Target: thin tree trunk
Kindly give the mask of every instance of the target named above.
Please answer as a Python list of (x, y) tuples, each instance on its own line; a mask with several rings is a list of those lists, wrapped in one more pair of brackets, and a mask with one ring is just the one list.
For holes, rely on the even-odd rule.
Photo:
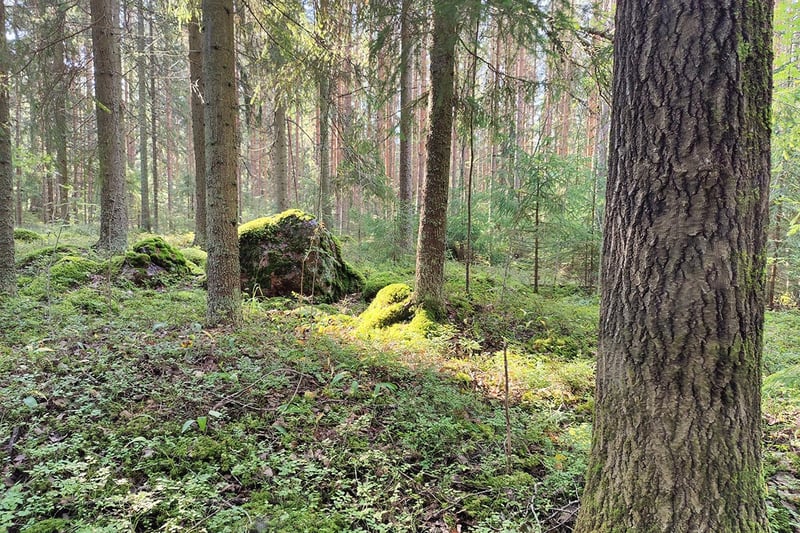
[(436, 317), (443, 317), (445, 309), (444, 290), (444, 272), (448, 193), (448, 185), (453, 117), (455, 46), (457, 39), (457, 10), (448, 0), (435, 0), (434, 5), (434, 26), (430, 65), (431, 73), (431, 103), (430, 132), (428, 138), (428, 155), (427, 174), (423, 190), (416, 262), (415, 297), (416, 303)]
[(398, 247), (402, 253), (408, 252), (411, 245), (411, 223), (413, 216), (412, 191), (412, 161), (411, 154), (413, 109), (411, 108), (412, 92), (411, 82), (412, 52), (411, 23), (411, 0), (402, 0), (401, 9), (400, 100), (399, 181), (398, 238)]
[[(14, 241), (13, 237), (14, 221), (13, 175), (11, 152), (11, 138), (8, 83), (8, 63), (9, 59), (5, 32), (0, 37), (0, 296), (7, 296), (14, 295), (17, 288), (14, 255)], [(0, 1), (0, 27), (5, 27), (5, 4)]]
[(146, 38), (145, 31), (143, 0), (137, 0), (137, 54), (136, 59), (137, 71), (139, 139), (140, 181), (141, 208), (140, 219), (140, 229), (149, 232), (153, 231), (150, 213), (148, 153), (147, 86)]
[(151, 47), (149, 55), (150, 59), (150, 119), (150, 129), (152, 156), (152, 224), (155, 232), (159, 232), (159, 190), (160, 186), (158, 168), (158, 156), (159, 152), (157, 115), (158, 111), (156, 87), (156, 75), (155, 54), (152, 48), (154, 43), (153, 28), (153, 21), (149, 22), (149, 32)]
[[(55, 107), (54, 120), (54, 126), (57, 181), (58, 186), (57, 195), (57, 207), (56, 212), (59, 219), (65, 223), (69, 221), (69, 185), (67, 147), (67, 109), (68, 79), (66, 63), (66, 47), (63, 39), (59, 39), (54, 46), (54, 64), (53, 73), (59, 79), (58, 88), (54, 92), (54, 103)], [(63, 36), (66, 14), (64, 9), (58, 8), (58, 34)]]
[(276, 212), (281, 212), (289, 208), (288, 189), (289, 176), (288, 163), (288, 144), (286, 132), (287, 128), (286, 107), (282, 102), (278, 102), (275, 107), (274, 116), (274, 123), (275, 139), (273, 147), (274, 181), (274, 193)]
[[(167, 135), (165, 139), (166, 147), (166, 168), (165, 168), (167, 183), (167, 212), (171, 215), (167, 219), (167, 225), (169, 230), (174, 230), (175, 218), (173, 213), (174, 197), (174, 169), (175, 161), (174, 146), (172, 137)], [(171, 102), (171, 98), (167, 98), (165, 104), (165, 127), (167, 132), (173, 131), (173, 114)]]
[(195, 183), (195, 232), (194, 245), (202, 248), (206, 247), (207, 238), (206, 229), (207, 224), (206, 193), (206, 169), (205, 136), (204, 100), (203, 57), (202, 53), (203, 41), (199, 22), (194, 16), (188, 25), (190, 81), (191, 101), (192, 135), (194, 151)]

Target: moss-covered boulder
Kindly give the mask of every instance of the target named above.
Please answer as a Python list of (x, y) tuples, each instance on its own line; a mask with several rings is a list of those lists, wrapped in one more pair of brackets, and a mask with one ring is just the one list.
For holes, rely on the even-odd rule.
[(184, 255), (177, 249), (160, 237), (150, 237), (136, 243), (121, 259), (120, 269), (123, 277), (137, 285), (146, 286), (160, 286), (172, 281), (188, 277), (192, 274), (192, 270)]
[(340, 244), (332, 234), (313, 216), (298, 210), (289, 210), (277, 215), (259, 218), (239, 227), (241, 278), (242, 290), (250, 295), (271, 297), (298, 294), (312, 297), (319, 302), (334, 302), (348, 294), (360, 292), (364, 285), (364, 278), (342, 259)]
[(14, 240), (20, 241), (29, 243), (44, 239), (42, 235), (34, 231), (22, 228), (15, 228), (13, 231), (13, 236)]

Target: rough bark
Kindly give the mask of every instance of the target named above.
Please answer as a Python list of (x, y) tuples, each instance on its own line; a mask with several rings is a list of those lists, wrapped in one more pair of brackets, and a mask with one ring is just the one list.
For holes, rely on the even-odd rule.
[(203, 0), (203, 73), (205, 89), (205, 119), (207, 215), (207, 280), (208, 302), (206, 320), (208, 325), (239, 325), (242, 319), (239, 273), (237, 158), (237, 101), (236, 86), (233, 11), (233, 0)]
[(94, 68), (100, 190), (100, 236), (96, 245), (97, 249), (115, 252), (125, 250), (127, 246), (128, 214), (124, 166), (125, 162), (122, 104), (119, 8), (119, 0), (90, 0)]
[[(5, 32), (0, 37), (0, 296), (7, 295), (12, 295), (16, 293), (16, 282), (13, 233), (14, 221), (13, 172), (11, 154), (11, 138), (7, 68), (8, 60)], [(5, 27), (5, 5), (0, 1), (0, 27)]]
[(411, 226), (413, 215), (412, 192), (412, 120), (413, 116), (411, 76), (412, 66), (412, 46), (410, 13), (411, 9), (411, 0), (402, 0), (401, 9), (401, 32), (400, 79), (400, 95), (399, 184), (398, 235), (398, 247), (402, 252), (406, 252), (410, 249), (412, 234)]
[(273, 147), (274, 183), (274, 200), (276, 212), (282, 212), (289, 208), (288, 189), (289, 178), (288, 159), (287, 125), (286, 110), (286, 106), (281, 102), (277, 102), (275, 106), (274, 117), (274, 123), (275, 139)]
[(199, 21), (194, 16), (188, 25), (191, 104), (192, 134), (194, 153), (195, 179), (195, 232), (194, 245), (205, 248), (206, 244), (206, 181), (205, 142), (204, 97), (202, 43), (202, 35)]
[(603, 265), (595, 424), (586, 488), (575, 532), (767, 532), (761, 459), (760, 398), (765, 242), (770, 162), (771, 26), (772, 3), (735, 0), (726, 3), (667, 0), (656, 3), (622, 0), (617, 5), (612, 128)]
[(432, 48), (430, 53), (431, 97), (430, 127), (428, 141), (427, 171), (422, 193), (416, 262), (415, 291), (415, 302), (435, 316), (441, 316), (444, 312), (445, 301), (443, 291), (449, 175), (453, 110), (455, 54), (455, 46), (457, 39), (457, 12), (452, 3), (446, 0), (434, 1), (434, 22)]

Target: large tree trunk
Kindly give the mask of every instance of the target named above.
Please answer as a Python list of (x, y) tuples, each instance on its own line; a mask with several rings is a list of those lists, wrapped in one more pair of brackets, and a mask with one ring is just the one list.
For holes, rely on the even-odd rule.
[(126, 250), (127, 245), (128, 215), (124, 165), (125, 165), (122, 104), (119, 8), (119, 0), (90, 0), (93, 44), (98, 153), (101, 187), (101, 208), (100, 238), (96, 245), (98, 249), (117, 252)]
[(194, 153), (195, 181), (195, 232), (194, 245), (205, 248), (206, 244), (206, 170), (205, 141), (204, 96), (202, 42), (202, 35), (199, 22), (194, 16), (188, 25), (191, 104), (192, 134)]
[(203, 68), (205, 91), (205, 119), (207, 214), (207, 279), (208, 303), (206, 321), (210, 326), (226, 324), (237, 326), (242, 321), (241, 311), (238, 222), (237, 149), (237, 103), (233, 22), (233, 0), (203, 0), (203, 25), (204, 29)]
[[(8, 56), (5, 32), (0, 37), (0, 296), (16, 294), (16, 280), (14, 254), (14, 241), (13, 237), (14, 219), (13, 174), (11, 154), (11, 139), (8, 82)], [(5, 27), (5, 8), (4, 3), (0, 2), (0, 27)]]
[(423, 188), (416, 260), (415, 301), (434, 316), (443, 316), (445, 303), (443, 294), (449, 173), (453, 111), (455, 55), (455, 46), (457, 39), (457, 11), (449, 0), (436, 0), (434, 4), (434, 19), (433, 40), (430, 57), (431, 93), (430, 129), (428, 139), (427, 173)]
[(655, 3), (621, 0), (617, 6), (612, 126), (603, 265), (595, 424), (587, 481), (576, 531), (699, 532), (767, 532), (761, 460), (760, 372), (762, 345), (765, 228), (770, 168), (771, 22), (772, 3), (735, 0), (726, 3), (665, 0)]
[(398, 246), (401, 252), (406, 253), (410, 250), (412, 232), (411, 225), (413, 215), (412, 192), (412, 123), (413, 111), (411, 107), (412, 99), (411, 73), (412, 67), (412, 45), (410, 21), (411, 11), (411, 0), (402, 0), (401, 9), (401, 39), (400, 72), (400, 94), (399, 185), (398, 236)]

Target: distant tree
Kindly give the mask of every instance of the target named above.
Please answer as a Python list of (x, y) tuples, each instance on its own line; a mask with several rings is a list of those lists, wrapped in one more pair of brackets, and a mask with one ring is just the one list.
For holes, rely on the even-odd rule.
[[(14, 227), (14, 199), (13, 192), (14, 180), (11, 155), (11, 134), (9, 110), (8, 73), (8, 57), (5, 31), (0, 36), (0, 295), (12, 295), (16, 293), (16, 276), (15, 272), (13, 231)], [(0, 28), (5, 28), (5, 4), (0, 1)]]
[(206, 176), (204, 110), (203, 96), (204, 92), (202, 50), (203, 43), (200, 23), (195, 12), (188, 24), (190, 89), (191, 93), (190, 100), (195, 179), (195, 232), (194, 245), (205, 248), (206, 244)]
[(276, 212), (282, 212), (289, 208), (289, 198), (288, 194), (289, 184), (288, 150), (287, 131), (287, 112), (286, 105), (281, 100), (281, 95), (276, 98), (274, 113), (274, 126), (275, 138), (273, 146), (273, 184), (275, 208)]
[(233, 15), (233, 0), (203, 0), (203, 63), (205, 106), (206, 183), (207, 197), (207, 275), (208, 303), (206, 320), (209, 325), (238, 325), (241, 321), (240, 272), (238, 230), (237, 143), (237, 103)]
[[(331, 72), (326, 60), (323, 60), (317, 76), (318, 88), (318, 99), (319, 117), (318, 121), (319, 135), (319, 147), (318, 151), (319, 167), (318, 216), (330, 229), (334, 228), (333, 211), (333, 191), (331, 183), (330, 152), (331, 148), (330, 137), (332, 91), (331, 86)], [(318, 26), (318, 31), (323, 32), (327, 25), (329, 18), (329, 0), (320, 0), (317, 14)]]
[(53, 58), (53, 74), (57, 79), (57, 88), (54, 92), (53, 97), (54, 113), (52, 127), (56, 154), (55, 159), (55, 168), (57, 175), (57, 194), (58, 204), (55, 213), (62, 222), (69, 222), (69, 175), (67, 151), (67, 138), (68, 134), (67, 121), (67, 99), (69, 84), (65, 39), (66, 6), (59, 6), (57, 10), (57, 33), (60, 38), (54, 43)]
[(90, 4), (92, 23), (92, 40), (94, 68), (98, 156), (100, 171), (101, 190), (100, 237), (96, 245), (98, 249), (110, 251), (124, 251), (127, 246), (128, 214), (124, 168), (125, 164), (121, 82), (122, 76), (120, 45), (119, 0), (91, 0)]
[(140, 179), (141, 213), (140, 228), (145, 231), (152, 232), (152, 224), (150, 212), (149, 189), (148, 144), (147, 97), (147, 65), (144, 5), (143, 0), (137, 0), (136, 6), (137, 10), (136, 63), (138, 95), (139, 154), (140, 164)]
[(446, 241), (447, 212), (454, 95), (455, 46), (458, 38), (457, 27), (458, 10), (455, 3), (450, 0), (435, 0), (434, 4), (433, 25), (433, 39), (430, 53), (431, 99), (430, 127), (428, 137), (427, 172), (422, 192), (421, 213), (416, 260), (415, 297), (418, 304), (436, 316), (443, 315), (445, 305), (443, 288)]
[[(289, 208), (289, 178), (287, 124), (287, 111), (286, 96), (282, 90), (277, 88), (274, 103), (273, 123), (274, 141), (272, 148), (273, 170), (273, 195), (276, 212), (282, 212)], [(285, 61), (279, 46), (274, 44), (271, 48), (271, 57), (274, 69), (279, 72)]]
[(408, 252), (411, 245), (413, 211), (412, 192), (412, 121), (413, 117), (412, 100), (412, 58), (413, 44), (411, 30), (411, 8), (412, 0), (402, 0), (401, 5), (400, 36), (400, 100), (399, 181), (398, 232), (398, 247), (403, 252)]
[(586, 487), (575, 531), (582, 533), (606, 531), (750, 532), (767, 532), (762, 474), (760, 396), (765, 264), (765, 234), (770, 168), (771, 32), (772, 2), (699, 2), (664, 0), (659, 3), (622, 0), (617, 3), (610, 159), (605, 227), (595, 420)]

